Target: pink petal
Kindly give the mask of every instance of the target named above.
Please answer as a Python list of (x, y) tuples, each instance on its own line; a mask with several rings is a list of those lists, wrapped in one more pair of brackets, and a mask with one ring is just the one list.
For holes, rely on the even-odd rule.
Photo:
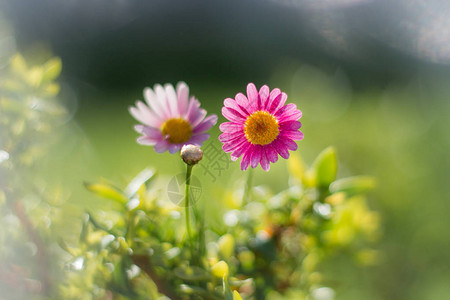
[(200, 104), (198, 100), (192, 97), (191, 96), (191, 100), (190, 105), (188, 109), (187, 118), (190, 123), (194, 128), (203, 120), (207, 113), (206, 110), (200, 108)]
[(196, 113), (197, 113), (200, 108), (200, 104), (198, 100), (193, 97), (191, 97), (189, 102), (187, 111), (185, 117), (189, 120), (191, 120)]
[(251, 156), (253, 151), (253, 149), (252, 144), (246, 151), (243, 156), (241, 162), (241, 170), (245, 171), (249, 167), (250, 163)]
[(141, 136), (137, 138), (137, 141), (139, 144), (152, 146), (159, 142), (161, 140), (155, 139), (153, 139), (146, 136)]
[(280, 93), (281, 95), (281, 93), (280, 89), (276, 88), (270, 92), (268, 100), (267, 99), (265, 109), (268, 110), (269, 110), (271, 106), (273, 101), (277, 98)]
[(270, 168), (270, 165), (267, 156), (265, 149), (266, 150), (263, 146), (261, 153), (261, 159), (260, 163), (263, 170), (267, 172)]
[(243, 127), (242, 123), (226, 122), (219, 124), (219, 129), (223, 132), (240, 131), (244, 130), (243, 129)]
[(282, 121), (284, 122), (280, 122), (280, 129), (283, 130), (299, 130), (297, 129), (301, 128), (301, 123), (298, 121)]
[(290, 103), (280, 108), (275, 114), (275, 116), (280, 117), (280, 121), (283, 122), (288, 120), (287, 116), (291, 115), (291, 114), (299, 112), (297, 109), (295, 104), (294, 103)]
[(247, 142), (242, 143), (240, 147), (237, 148), (232, 152), (231, 157), (232, 160), (235, 161), (250, 147), (252, 146), (249, 142), (245, 141)]
[(202, 109), (199, 109), (197, 113), (193, 119), (192, 118), (191, 126), (195, 128), (197, 126), (202, 122), (207, 114), (206, 110)]
[(129, 110), (130, 114), (137, 120), (142, 123), (146, 125), (154, 127), (158, 127), (160, 126), (162, 122), (160, 118), (156, 117), (146, 105), (140, 101), (137, 101), (136, 106), (138, 107), (130, 107)]
[(253, 83), (249, 83), (247, 86), (247, 97), (250, 102), (255, 102), (259, 99), (258, 98), (259, 95), (255, 85)]
[(282, 137), (286, 137), (293, 140), (302, 140), (304, 136), (302, 132), (300, 131), (283, 131), (280, 136)]
[(286, 159), (289, 158), (289, 152), (285, 144), (282, 143), (277, 140), (276, 140), (271, 143), (272, 147), (273, 146), (280, 156)]
[(231, 121), (240, 122), (242, 123), (245, 122), (245, 117), (240, 114), (235, 110), (231, 108), (223, 107), (222, 109), (222, 113), (224, 117)]
[(255, 85), (253, 83), (249, 83), (247, 86), (247, 97), (251, 106), (256, 110), (259, 110), (261, 106), (260, 105), (261, 103), (258, 92)]
[(207, 117), (204, 120), (194, 128), (193, 133), (198, 133), (203, 132), (208, 130), (216, 124), (218, 119), (217, 115), (211, 115)]
[(145, 124), (149, 125), (148, 123), (148, 119), (144, 118), (142, 115), (142, 114), (137, 108), (133, 107), (129, 107), (129, 111), (132, 116), (137, 120), (142, 123)]
[(147, 103), (151, 108), (156, 115), (161, 117), (162, 119), (166, 119), (168, 116), (165, 110), (162, 105), (158, 100), (156, 95), (153, 91), (153, 90), (148, 87), (144, 89), (144, 97)]
[(151, 138), (158, 138), (158, 139), (162, 138), (162, 134), (160, 130), (153, 128), (145, 126), (143, 129), (143, 134)]
[(269, 110), (272, 114), (274, 114), (283, 106), (287, 99), (287, 94), (283, 93), (282, 93), (276, 97), (272, 102), (270, 107)]
[(260, 88), (259, 94), (261, 101), (261, 109), (264, 109), (268, 100), (270, 91), (268, 86), (266, 85), (265, 85)]
[(240, 138), (242, 139), (238, 139), (231, 141), (233, 142), (225, 142), (222, 148), (224, 152), (230, 152), (236, 149), (246, 142), (248, 141), (244, 138)]
[(177, 85), (177, 93), (178, 105), (178, 109), (181, 115), (185, 115), (187, 111), (188, 105), (189, 93), (189, 89), (185, 82), (179, 82)]
[(295, 108), (291, 107), (288, 111), (286, 111), (281, 115), (278, 116), (280, 122), (295, 121), (296, 121), (302, 117), (302, 112), (299, 110)]
[(169, 144), (169, 153), (173, 154), (180, 150), (181, 147), (180, 144)]
[(209, 139), (210, 135), (209, 133), (203, 133), (201, 134), (200, 134), (192, 136), (190, 140), (186, 143), (184, 144), (193, 144), (198, 146), (202, 146), (203, 142)]
[(162, 135), (160, 130), (151, 127), (140, 125), (135, 125), (134, 128), (137, 132), (142, 134), (150, 138), (155, 139), (162, 139)]
[(265, 150), (265, 153), (269, 161), (273, 163), (277, 162), (278, 158), (278, 156), (277, 152), (273, 147), (271, 144), (264, 146)]
[(178, 102), (177, 95), (174, 88), (171, 84), (165, 84), (164, 87), (169, 108), (172, 113), (172, 116), (176, 116), (179, 117), (180, 115), (180, 113), (178, 107)]
[(236, 94), (235, 99), (238, 105), (244, 108), (248, 113), (249, 114), (253, 113), (252, 106), (251, 106), (249, 101), (245, 95), (241, 93), (237, 93), (239, 94)]
[(251, 166), (252, 168), (256, 168), (260, 162), (261, 160), (261, 145), (256, 145), (253, 147), (253, 151), (251, 157)]
[(170, 117), (174, 117), (175, 113), (171, 111), (168, 101), (167, 96), (163, 87), (159, 84), (155, 84), (154, 86), (154, 90), (156, 94), (156, 97), (162, 109), (166, 114), (166, 116)]
[(136, 132), (141, 133), (143, 132), (144, 125), (135, 125), (134, 128)]
[(282, 94), (282, 96), (279, 106), (277, 107), (275, 112), (279, 110), (280, 108), (284, 106), (288, 97), (286, 93), (282, 92), (281, 96)]
[(169, 146), (169, 144), (167, 140), (162, 140), (155, 144), (154, 148), (156, 152), (161, 153), (162, 153), (168, 150)]
[(235, 110), (240, 114), (243, 116), (248, 116), (249, 114), (246, 109), (238, 104), (235, 100), (230, 98), (226, 98), (224, 101), (224, 106)]
[(221, 143), (228, 142), (229, 142), (239, 138), (244, 138), (245, 136), (243, 132), (224, 132), (226, 133), (222, 133), (219, 137), (219, 141), (223, 142)]
[(296, 151), (298, 147), (297, 143), (296, 143), (291, 139), (282, 137), (278, 139), (280, 140), (279, 141), (285, 144), (288, 149), (288, 150), (295, 151)]

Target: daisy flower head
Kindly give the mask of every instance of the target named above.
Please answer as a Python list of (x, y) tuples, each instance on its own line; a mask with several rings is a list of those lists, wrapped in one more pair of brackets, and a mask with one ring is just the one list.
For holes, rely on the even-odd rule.
[(302, 117), (302, 112), (292, 103), (284, 105), (287, 99), (287, 94), (276, 88), (271, 91), (267, 85), (262, 86), (258, 91), (253, 83), (247, 84), (247, 96), (241, 93), (236, 94), (235, 99), (229, 98), (225, 99), (222, 111), (223, 116), (231, 122), (223, 122), (219, 128), (223, 133), (219, 136), (219, 140), (223, 143), (223, 150), (226, 152), (231, 152), (231, 159), (235, 161), (242, 156), (241, 165), (241, 169), (246, 170), (250, 165), (253, 169), (260, 164), (263, 170), (268, 171), (270, 168), (270, 163), (275, 163), (278, 159), (278, 155), (286, 159), (289, 157), (289, 150), (294, 151), (298, 148), (295, 140), (303, 140), (303, 133), (299, 130), (301, 126), (301, 122), (297, 121)]
[(209, 138), (208, 130), (216, 124), (217, 120), (217, 115), (210, 115), (206, 117), (207, 113), (205, 109), (200, 108), (200, 102), (193, 96), (189, 97), (189, 87), (183, 82), (179, 82), (175, 89), (170, 83), (163, 86), (156, 84), (153, 89), (147, 87), (144, 90), (144, 95), (145, 103), (141, 101), (137, 101), (135, 106), (131, 106), (129, 110), (132, 116), (142, 124), (134, 126), (135, 130), (142, 135), (137, 138), (137, 142), (143, 145), (147, 145), (154, 146), (155, 152), (162, 153), (168, 150), (171, 154), (175, 153), (181, 149), (184, 145), (190, 144), (200, 146)]

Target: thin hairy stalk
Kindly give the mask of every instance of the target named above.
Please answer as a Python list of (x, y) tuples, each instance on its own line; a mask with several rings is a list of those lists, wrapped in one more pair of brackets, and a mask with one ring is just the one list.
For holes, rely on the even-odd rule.
[(192, 170), (193, 166), (189, 165), (187, 165), (186, 179), (185, 198), (185, 209), (186, 225), (189, 242), (192, 254), (193, 255), (194, 254), (193, 237), (190, 224), (190, 182)]

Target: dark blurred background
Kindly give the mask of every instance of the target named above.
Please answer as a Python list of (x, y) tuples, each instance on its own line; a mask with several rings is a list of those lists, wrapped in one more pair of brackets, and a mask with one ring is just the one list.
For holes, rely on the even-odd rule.
[(450, 37), (448, 15), (450, 4), (444, 1), (399, 0), (395, 1), (347, 0), (211, 1), (147, 1), (103, 0), (39, 1), (6, 1), (4, 12), (15, 28), (18, 48), (26, 48), (42, 42), (49, 43), (53, 51), (64, 60), (64, 73), (68, 81), (94, 85), (100, 88), (126, 89), (130, 87), (189, 78), (239, 83), (250, 81), (267, 81), (271, 72), (279, 63), (288, 59), (300, 61), (323, 68), (333, 69), (338, 66), (344, 69), (354, 88), (388, 84), (395, 80), (407, 80), (418, 73), (425, 72), (448, 74), (450, 58)]
[[(170, 171), (171, 163), (163, 160), (150, 149), (133, 143), (136, 136), (131, 127), (134, 122), (125, 109), (141, 96), (142, 88), (157, 83), (186, 81), (205, 108), (218, 114), (224, 98), (244, 90), (247, 82), (283, 88), (304, 113), (302, 120), (305, 139), (298, 149), (308, 163), (322, 149), (331, 144), (338, 148), (341, 165), (340, 175), (367, 174), (377, 177), (379, 187), (371, 196), (371, 206), (381, 212), (384, 235), (378, 247), (381, 257), (378, 265), (364, 270), (343, 266), (334, 274), (344, 281), (337, 288), (337, 299), (446, 299), (450, 297), (450, 239), (448, 234), (450, 203), (449, 191), (450, 107), (448, 100), (450, 93), (450, 1), (434, 0), (343, 0), (201, 1), (49, 0), (0, 1), (3, 15), (13, 29), (16, 49), (32, 57), (50, 50), (63, 61), (62, 94), (73, 112), (78, 131), (83, 137), (81, 145), (88, 145), (89, 164), (85, 157), (73, 159), (80, 151), (66, 152), (59, 150), (60, 164), (51, 168), (62, 171), (55, 176), (68, 179), (74, 190), (82, 189), (81, 180), (104, 176), (119, 181), (141, 170), (144, 162)], [(258, 172), (257, 183), (271, 184), (273, 189), (285, 185), (287, 178), (284, 162), (274, 166), (270, 174)], [(235, 163), (230, 171), (242, 176)]]

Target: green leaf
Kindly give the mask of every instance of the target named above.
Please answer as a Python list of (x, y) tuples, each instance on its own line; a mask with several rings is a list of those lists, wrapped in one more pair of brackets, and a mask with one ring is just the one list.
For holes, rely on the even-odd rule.
[(330, 192), (334, 193), (339, 192), (344, 192), (350, 195), (354, 195), (362, 193), (371, 190), (376, 186), (376, 182), (374, 178), (369, 176), (356, 176), (354, 177), (350, 177), (341, 179), (334, 182), (330, 185)]
[(315, 175), (316, 183), (317, 187), (322, 188), (326, 188), (336, 179), (337, 169), (337, 162), (336, 153), (334, 147), (328, 147), (320, 153), (314, 162), (312, 167)]
[(120, 235), (116, 232), (107, 228), (101, 224), (95, 219), (91, 213), (87, 212), (88, 216), (88, 219), (91, 224), (97, 229), (104, 231), (110, 234), (115, 236), (119, 236)]
[(200, 287), (188, 285), (186, 284), (182, 284), (178, 286), (178, 292), (188, 295), (193, 295), (212, 296), (210, 295), (209, 295), (208, 291)]
[(24, 74), (27, 70), (27, 66), (23, 56), (19, 54), (15, 54), (12, 58), (10, 62), (10, 66), (13, 72), (17, 74)]
[(154, 178), (155, 172), (153, 169), (147, 168), (142, 171), (134, 178), (132, 180), (125, 189), (125, 194), (128, 198), (132, 198), (138, 191), (141, 186), (146, 183), (153, 178)]
[(80, 255), (80, 250), (77, 248), (73, 248), (68, 246), (66, 242), (62, 239), (58, 239), (57, 241), (60, 247), (65, 251), (74, 257)]
[(62, 68), (62, 64), (61, 59), (56, 57), (49, 60), (43, 65), (44, 72), (43, 75), (43, 81), (47, 82), (51, 81), (55, 79), (60, 75)]
[(195, 266), (188, 266), (184, 267), (179, 267), (175, 268), (174, 273), (176, 276), (184, 280), (193, 281), (207, 280), (211, 277), (209, 273), (203, 269)]
[(109, 289), (115, 292), (128, 297), (132, 299), (136, 299), (137, 295), (132, 286), (127, 274), (127, 270), (131, 265), (131, 261), (129, 257), (123, 257), (118, 263), (114, 265), (114, 270), (112, 276), (112, 281), (107, 284)]
[(97, 195), (108, 199), (114, 200), (122, 204), (126, 204), (128, 200), (128, 199), (122, 191), (116, 187), (110, 184), (106, 183), (89, 183), (85, 182), (84, 184), (87, 189)]
[(84, 243), (86, 242), (89, 231), (89, 227), (88, 227), (90, 215), (85, 213), (82, 219), (82, 228), (80, 234), (79, 241), (80, 243)]
[(228, 283), (227, 277), (225, 275), (223, 279), (223, 283), (224, 295), (226, 300), (233, 300), (233, 293)]

